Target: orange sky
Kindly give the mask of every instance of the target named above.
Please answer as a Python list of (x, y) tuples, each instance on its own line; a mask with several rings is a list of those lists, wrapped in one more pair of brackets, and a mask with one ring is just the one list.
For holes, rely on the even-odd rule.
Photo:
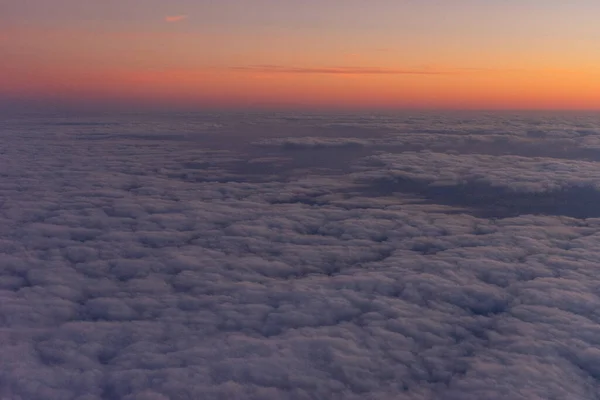
[[(348, 11), (340, 13), (332, 4), (344, 5), (342, 0), (325, 0), (326, 5), (282, 6), (268, 0), (254, 0), (265, 9), (245, 16), (241, 0), (225, 0), (222, 8), (206, 1), (181, 1), (178, 8), (148, 11), (127, 19), (122, 16), (140, 1), (126, 0), (103, 8), (99, 3), (83, 2), (76, 10), (39, 15), (17, 7), (0, 18), (0, 99), (33, 100), (73, 104), (101, 102), (159, 107), (165, 105), (188, 109), (246, 107), (516, 109), (600, 109), (600, 30), (588, 13), (600, 10), (594, 3), (581, 1), (581, 7), (562, 7), (551, 0), (544, 6), (526, 8), (510, 0), (501, 8), (491, 5), (466, 8), (468, 0), (449, 0), (445, 3), (424, 0), (427, 6), (404, 5), (384, 0), (373, 0), (383, 8), (373, 10), (357, 0), (347, 1)], [(74, 4), (71, 0), (55, 0), (57, 8)], [(497, 18), (483, 20), (486, 13)], [(87, 24), (80, 21), (87, 14)]]

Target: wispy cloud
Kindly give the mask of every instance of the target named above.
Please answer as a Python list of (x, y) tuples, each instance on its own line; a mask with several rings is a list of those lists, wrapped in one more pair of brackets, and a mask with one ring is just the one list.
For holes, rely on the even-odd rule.
[[(229, 70), (245, 72), (272, 74), (305, 74), (342, 75), (346, 76), (359, 75), (428, 75), (432, 76), (447, 75), (460, 75), (478, 73), (505, 73), (524, 72), (524, 69), (503, 69), (476, 67), (450, 67), (446, 68), (433, 66), (421, 66), (401, 68), (369, 67), (351, 66), (329, 67), (301, 67), (269, 64), (265, 65), (236, 66), (228, 67)], [(355, 57), (361, 57), (357, 53)]]
[(166, 22), (173, 23), (182, 21), (188, 18), (188, 16), (186, 15), (174, 15), (172, 16), (166, 16), (165, 19)]
[(319, 74), (342, 75), (443, 75), (456, 73), (458, 71), (452, 70), (441, 70), (426, 68), (403, 68), (399, 69), (389, 68), (367, 67), (295, 67), (276, 65), (257, 65), (253, 66), (245, 66), (231, 67), (232, 70), (265, 73), (294, 74)]

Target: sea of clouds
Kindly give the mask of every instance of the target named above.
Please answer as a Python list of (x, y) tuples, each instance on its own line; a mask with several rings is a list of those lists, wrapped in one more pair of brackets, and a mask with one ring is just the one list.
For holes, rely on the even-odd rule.
[(600, 117), (592, 115), (426, 114), (405, 115), (195, 114), (152, 116), (135, 114), (115, 116), (14, 116), (0, 120), (0, 400), (13, 400), (378, 399), (600, 399)]

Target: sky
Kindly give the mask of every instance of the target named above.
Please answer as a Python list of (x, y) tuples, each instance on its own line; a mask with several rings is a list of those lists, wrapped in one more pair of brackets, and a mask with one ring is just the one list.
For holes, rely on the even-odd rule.
[(600, 8), (598, 0), (484, 0), (169, 0), (0, 0), (0, 104), (73, 105), (194, 109), (231, 108), (401, 109), (419, 108), (444, 109), (600, 109), (600, 24), (596, 24)]

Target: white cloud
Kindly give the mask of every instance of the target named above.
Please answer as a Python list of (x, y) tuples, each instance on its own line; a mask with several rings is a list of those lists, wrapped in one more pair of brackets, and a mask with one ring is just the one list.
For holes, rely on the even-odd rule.
[[(596, 163), (562, 158), (530, 158), (511, 155), (425, 153), (377, 154), (366, 160), (350, 159), (349, 172), (309, 168), (322, 162), (317, 157), (340, 157), (346, 143), (360, 143), (362, 150), (398, 140), (418, 141), (421, 134), (445, 137), (433, 119), (419, 122), (430, 133), (392, 133), (383, 138), (316, 135), (320, 123), (310, 118), (305, 138), (264, 139), (268, 147), (246, 145), (247, 154), (213, 150), (222, 145), (209, 124), (205, 136), (183, 135), (174, 140), (149, 140), (178, 130), (165, 122), (113, 125), (107, 138), (97, 138), (107, 127), (95, 125), (63, 126), (21, 123), (0, 134), (0, 198), (4, 199), (0, 214), (0, 395), (17, 399), (168, 399), (173, 398), (304, 399), (308, 398), (379, 399), (500, 399), (595, 398), (597, 392), (600, 326), (597, 269), (600, 241), (598, 218), (571, 218), (559, 213), (483, 219), (463, 204), (448, 206), (417, 201), (404, 195), (374, 197), (355, 180), (403, 178), (429, 186), (478, 182), (523, 193), (582, 185), (596, 187)], [(289, 141), (302, 147), (303, 173), (276, 180), (251, 179), (232, 165), (247, 160), (289, 160), (286, 169), (301, 163), (280, 148)], [(219, 134), (247, 124), (253, 134), (266, 127), (300, 123), (264, 121), (255, 115), (238, 121), (222, 117)], [(471, 124), (490, 127), (474, 137), (483, 144), (495, 124), (480, 119)], [(390, 118), (381, 123), (389, 127), (403, 124)], [(575, 140), (569, 130), (560, 128), (565, 140)], [(515, 129), (513, 137), (522, 138), (526, 129)], [(361, 119), (356, 124), (377, 124), (371, 119)], [(61, 138), (49, 133), (62, 129)]]

